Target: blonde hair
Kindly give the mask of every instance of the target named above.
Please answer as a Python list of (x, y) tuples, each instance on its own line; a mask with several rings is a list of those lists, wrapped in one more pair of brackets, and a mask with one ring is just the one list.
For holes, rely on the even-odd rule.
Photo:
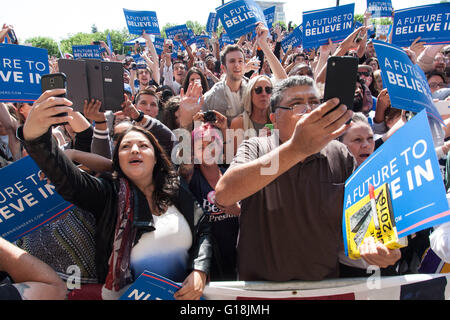
[(243, 104), (244, 112), (247, 112), (248, 116), (250, 117), (252, 113), (253, 109), (252, 100), (252, 92), (257, 82), (262, 79), (266, 79), (272, 84), (271, 80), (268, 76), (264, 75), (259, 75), (249, 80), (243, 92), (243, 96), (242, 100)]

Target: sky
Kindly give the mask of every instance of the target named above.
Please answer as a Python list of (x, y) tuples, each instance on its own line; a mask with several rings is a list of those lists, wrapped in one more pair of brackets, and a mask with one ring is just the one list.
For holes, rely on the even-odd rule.
[[(29, 38), (39, 36), (49, 37), (59, 41), (79, 32), (91, 32), (91, 27), (94, 23), (100, 32), (109, 29), (120, 30), (126, 26), (123, 12), (123, 8), (133, 10), (156, 11), (160, 27), (164, 26), (166, 23), (183, 24), (188, 20), (195, 21), (205, 25), (209, 14), (222, 4), (222, 0), (135, 0), (131, 1), (115, 0), (78, 0), (74, 1), (68, 0), (63, 1), (47, 0), (16, 0), (7, 2), (0, 12), (0, 23), (6, 23), (12, 25), (21, 43)], [(312, 10), (331, 7), (336, 5), (336, 0), (288, 0), (282, 1), (277, 2), (285, 2), (284, 8), (287, 21), (293, 21), (296, 25), (301, 22), (302, 12)], [(439, 3), (439, 0), (392, 0), (393, 7), (398, 10), (409, 7), (435, 3)], [(339, 0), (340, 5), (355, 3), (355, 14), (364, 13), (366, 6), (366, 0)]]

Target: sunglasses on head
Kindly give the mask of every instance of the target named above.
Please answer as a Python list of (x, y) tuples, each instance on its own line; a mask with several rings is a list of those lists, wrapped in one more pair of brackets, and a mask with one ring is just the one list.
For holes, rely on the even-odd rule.
[[(263, 87), (255, 87), (254, 90), (256, 94), (261, 94), (263, 91)], [(273, 90), (273, 88), (271, 87), (264, 87), (264, 89), (266, 93), (267, 94), (271, 94)]]

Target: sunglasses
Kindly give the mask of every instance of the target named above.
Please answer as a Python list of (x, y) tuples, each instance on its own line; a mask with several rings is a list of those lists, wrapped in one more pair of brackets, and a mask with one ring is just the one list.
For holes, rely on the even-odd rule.
[[(263, 91), (263, 87), (255, 87), (254, 90), (256, 94), (261, 94)], [(268, 94), (272, 94), (273, 88), (271, 87), (264, 87), (264, 89), (267, 95)]]
[(362, 76), (361, 75), (368, 77), (371, 76), (371, 73), (369, 72), (358, 72), (358, 75)]

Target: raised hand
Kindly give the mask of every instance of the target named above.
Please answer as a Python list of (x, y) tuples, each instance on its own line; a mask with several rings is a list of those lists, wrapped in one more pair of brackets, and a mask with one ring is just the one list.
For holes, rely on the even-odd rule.
[(84, 116), (91, 121), (100, 122), (106, 121), (106, 118), (105, 113), (100, 111), (101, 105), (101, 101), (92, 99), (89, 103), (88, 100), (84, 100), (83, 112)]
[(69, 115), (58, 117), (55, 116), (61, 113), (68, 113), (72, 111), (72, 102), (65, 98), (57, 97), (58, 96), (66, 93), (66, 89), (55, 89), (46, 91), (35, 101), (31, 110), (25, 122), (23, 129), (23, 135), (25, 140), (33, 140), (45, 134), (51, 126), (73, 120), (73, 117)]

